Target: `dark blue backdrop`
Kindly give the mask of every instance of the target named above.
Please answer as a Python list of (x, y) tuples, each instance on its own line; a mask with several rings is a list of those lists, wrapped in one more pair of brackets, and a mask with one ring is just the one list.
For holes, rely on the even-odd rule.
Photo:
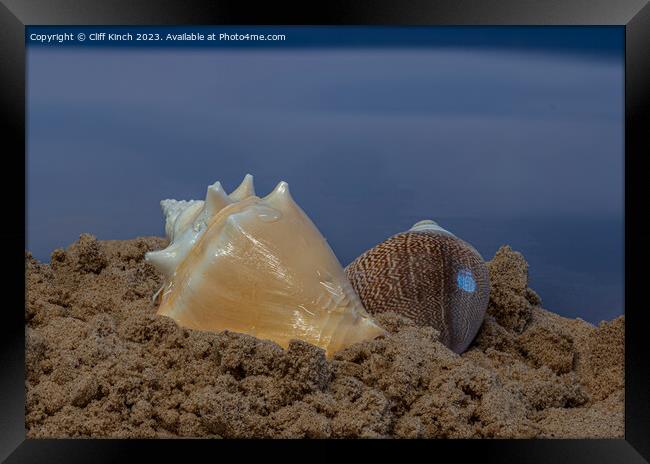
[(267, 193), (279, 180), (289, 181), (294, 196), (323, 232), (344, 265), (370, 246), (424, 218), (432, 218), (475, 245), (487, 260), (501, 244), (510, 244), (528, 258), (532, 283), (549, 309), (595, 322), (623, 313), (623, 28), (287, 28), (266, 28), (292, 38), (288, 43), (169, 47), (47, 46), (28, 44), (28, 192), (27, 217), (28, 247), (39, 260), (48, 261), (52, 249), (69, 244), (85, 231), (107, 240), (164, 233), (158, 201), (164, 198), (202, 198), (208, 184), (220, 179), (227, 188), (234, 188), (246, 172), (254, 174), (259, 194)]

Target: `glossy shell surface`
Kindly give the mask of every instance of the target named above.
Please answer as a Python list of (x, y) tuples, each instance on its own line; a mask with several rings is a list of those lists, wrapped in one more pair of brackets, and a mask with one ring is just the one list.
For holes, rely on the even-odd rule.
[(397, 234), (362, 254), (346, 268), (346, 273), (366, 309), (372, 314), (388, 311), (394, 311), (413, 319), (416, 323), (433, 327), (440, 331), (442, 342), (455, 352), (460, 353), (466, 350), (481, 326), (489, 300), (489, 277), (486, 265), (479, 253), (469, 244), (443, 229), (432, 221), (421, 221), (409, 231)]

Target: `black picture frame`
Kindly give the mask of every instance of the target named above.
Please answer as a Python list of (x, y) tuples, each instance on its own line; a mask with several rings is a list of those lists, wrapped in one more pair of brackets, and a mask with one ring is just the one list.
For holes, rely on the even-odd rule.
[(625, 438), (620, 440), (476, 440), (354, 441), (351, 446), (363, 448), (365, 459), (397, 447), (402, 458), (416, 455), (406, 448), (416, 447), (432, 459), (461, 459), (473, 456), (486, 462), (646, 462), (650, 456), (650, 364), (644, 356), (645, 332), (649, 328), (647, 310), (641, 299), (644, 288), (643, 248), (641, 221), (644, 204), (642, 158), (650, 154), (650, 8), (647, 0), (414, 0), (409, 1), (373, 0), (310, 2), (285, 7), (268, 2), (259, 5), (241, 1), (100, 0), (0, 0), (0, 110), (4, 117), (1, 143), (5, 169), (1, 185), (5, 221), (0, 230), (5, 247), (2, 286), (9, 298), (3, 309), (0, 366), (0, 458), (12, 462), (114, 462), (157, 457), (197, 459), (201, 456), (224, 459), (229, 451), (249, 456), (253, 448), (278, 448), (275, 452), (292, 453), (299, 459), (333, 459), (338, 443), (311, 442), (308, 446), (325, 447), (322, 451), (293, 452), (296, 441), (268, 441), (251, 446), (248, 442), (216, 440), (34, 440), (25, 438), (24, 329), (25, 278), (24, 269), (25, 231), (25, 201), (21, 205), (18, 192), (25, 192), (25, 27), (32, 25), (274, 25), (619, 25), (625, 27), (625, 293), (626, 304), (625, 319)]

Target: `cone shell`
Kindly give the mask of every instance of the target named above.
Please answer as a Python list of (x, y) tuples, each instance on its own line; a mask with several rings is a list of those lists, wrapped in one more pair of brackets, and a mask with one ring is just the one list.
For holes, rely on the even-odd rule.
[(395, 311), (412, 319), (420, 325), (432, 326), (440, 331), (440, 341), (457, 353), (465, 351), (476, 335), (483, 321), (489, 298), (489, 278), (486, 264), (478, 252), (470, 245), (442, 228), (432, 221), (418, 222), (410, 231), (395, 235), (361, 255), (346, 268), (346, 273), (366, 309), (372, 314), (388, 311)]
[(233, 193), (226, 195), (218, 182), (209, 188), (204, 202), (176, 202), (166, 199), (162, 205), (167, 221), (166, 230), (172, 240), (167, 249), (149, 253), (145, 257), (166, 275), (158, 313), (172, 318), (182, 326), (205, 331), (235, 331), (274, 341), (285, 348), (291, 339), (300, 339), (321, 347), (330, 355), (353, 343), (373, 338), (384, 332), (367, 313), (351, 286), (339, 262), (327, 243), (313, 223), (294, 201), (285, 182), (279, 183), (272, 193), (263, 198), (255, 196), (251, 178)]

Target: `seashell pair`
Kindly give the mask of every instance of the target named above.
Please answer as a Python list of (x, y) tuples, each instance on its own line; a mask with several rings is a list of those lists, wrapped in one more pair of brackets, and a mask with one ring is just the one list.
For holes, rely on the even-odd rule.
[(321, 347), (330, 355), (351, 344), (376, 337), (384, 332), (368, 314), (350, 284), (338, 260), (317, 228), (291, 197), (287, 182), (280, 182), (270, 194), (263, 198), (255, 196), (252, 176), (247, 175), (240, 186), (228, 196), (219, 182), (208, 187), (205, 201), (162, 200), (161, 204), (166, 220), (165, 231), (171, 242), (166, 249), (147, 253), (145, 258), (163, 273), (165, 282), (160, 291), (160, 305), (158, 314), (173, 318), (179, 325), (205, 331), (231, 330), (271, 340), (286, 348), (291, 339), (300, 339)]
[(240, 186), (228, 196), (218, 181), (208, 188), (205, 201), (162, 200), (161, 205), (166, 219), (165, 230), (170, 242), (166, 249), (145, 254), (146, 259), (164, 273), (165, 283), (156, 296), (160, 296), (159, 314), (174, 318), (179, 325), (199, 330), (214, 331), (230, 330), (272, 340), (286, 348), (291, 339), (300, 339), (324, 348), (328, 356), (350, 345), (386, 333), (369, 315), (391, 310), (399, 312), (424, 325), (430, 325), (441, 331), (441, 341), (458, 353), (465, 350), (476, 334), (483, 320), (489, 294), (487, 269), (477, 250), (431, 221), (421, 221), (407, 232), (392, 237), (363, 254), (344, 270), (324, 238), (291, 196), (287, 182), (280, 182), (270, 194), (263, 198), (255, 196), (252, 176), (247, 174)]

